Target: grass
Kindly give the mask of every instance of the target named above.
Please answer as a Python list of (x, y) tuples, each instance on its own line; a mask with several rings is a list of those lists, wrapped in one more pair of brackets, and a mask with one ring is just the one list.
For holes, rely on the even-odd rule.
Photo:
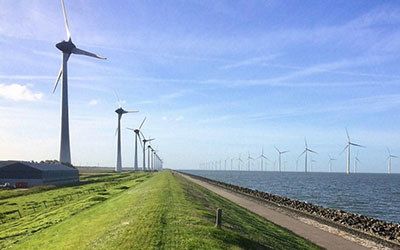
[[(107, 189), (108, 195), (96, 194), (88, 199), (98, 203), (86, 209), (79, 210), (74, 214), (68, 216), (63, 220), (37, 232), (33, 232), (11, 244), (0, 246), (0, 248), (10, 247), (17, 249), (318, 249), (315, 245), (269, 222), (183, 178), (167, 171), (152, 175), (151, 179), (143, 176), (136, 180), (129, 180), (122, 182), (117, 188)], [(223, 208), (223, 225), (221, 229), (214, 228), (214, 214), (217, 207)]]

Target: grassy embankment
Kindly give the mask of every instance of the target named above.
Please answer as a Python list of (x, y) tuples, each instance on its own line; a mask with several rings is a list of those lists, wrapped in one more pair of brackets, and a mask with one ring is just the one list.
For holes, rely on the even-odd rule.
[[(17, 249), (144, 249), (153, 248), (184, 249), (316, 249), (316, 246), (269, 222), (183, 178), (168, 172), (163, 172), (154, 175), (145, 181), (141, 182), (128, 181), (132, 187), (115, 195), (96, 205), (70, 216), (62, 221), (22, 239), (12, 246)], [(214, 227), (214, 214), (217, 207), (223, 208), (223, 226), (220, 230)]]

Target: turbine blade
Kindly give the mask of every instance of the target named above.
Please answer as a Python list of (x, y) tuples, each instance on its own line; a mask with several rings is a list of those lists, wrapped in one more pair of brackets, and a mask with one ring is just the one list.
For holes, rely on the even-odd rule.
[(298, 157), (298, 159), (303, 155), (305, 154), (306, 150), (304, 150)]
[(53, 92), (54, 93), (57, 87), (63, 72), (62, 68), (62, 64), (58, 75), (58, 76), (54, 85)]
[(126, 129), (134, 131), (134, 129), (127, 127)]
[(344, 154), (342, 153), (346, 151), (345, 150), (350, 146), (348, 145), (346, 145), (344, 149), (343, 149), (339, 155)]
[(140, 130), (146, 120), (146, 116), (139, 127), (139, 131)]
[(318, 154), (318, 153), (310, 149), (308, 149), (308, 151), (313, 153)]
[(351, 145), (359, 147), (366, 148), (365, 146), (358, 144), (354, 143), (350, 143)]
[(142, 136), (144, 141), (145, 139), (146, 141), (144, 134), (143, 135), (142, 131), (139, 131), (139, 132)]
[(349, 142), (350, 142), (350, 139), (349, 134), (347, 128), (345, 128), (347, 137)]
[(127, 111), (125, 110), (126, 113), (135, 113), (140, 112), (135, 110), (131, 111)]
[(115, 137), (117, 135), (118, 129), (117, 127), (115, 131)]
[(308, 148), (307, 141), (305, 137), (304, 141), (305, 139), (305, 147)]
[(115, 96), (115, 97), (117, 101), (117, 103), (120, 109), (122, 107), (121, 104), (120, 99), (117, 92), (115, 90), (113, 91)]
[(389, 155), (391, 155), (390, 149), (388, 147), (386, 148)]
[(71, 38), (71, 34), (70, 32), (68, 20), (65, 6), (64, 0), (61, 0), (63, 13), (64, 18), (64, 22), (66, 30), (68, 40), (72, 39)]
[(142, 148), (144, 147), (142, 141), (140, 134), (140, 133), (136, 135), (139, 137), (139, 141)]
[(282, 152), (280, 153), (282, 154), (290, 152), (288, 151), (284, 151)]
[(277, 147), (275, 145), (274, 147), (278, 153), (281, 153)]
[(106, 58), (104, 57), (102, 57), (93, 53), (80, 49), (75, 47), (75, 48), (72, 49), (72, 53), (75, 54), (84, 55), (100, 59), (106, 60)]

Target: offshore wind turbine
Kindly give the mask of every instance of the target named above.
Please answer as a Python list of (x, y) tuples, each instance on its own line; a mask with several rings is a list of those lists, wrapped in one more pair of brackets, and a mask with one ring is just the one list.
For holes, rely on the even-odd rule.
[(54, 86), (53, 93), (54, 93), (58, 85), (59, 80), (62, 76), (61, 97), (61, 131), (60, 150), (59, 161), (62, 163), (71, 163), (70, 143), (69, 128), (69, 119), (68, 96), (68, 74), (67, 72), (68, 60), (71, 54), (75, 54), (88, 56), (100, 59), (106, 59), (95, 54), (78, 48), (75, 45), (72, 41), (69, 26), (64, 0), (61, 0), (62, 7), (64, 19), (64, 23), (67, 35), (67, 41), (63, 40), (63, 41), (56, 44), (56, 46), (62, 53), (62, 64), (57, 78)]
[(360, 161), (358, 157), (359, 152), (357, 150), (357, 153), (355, 157), (354, 163), (354, 167), (353, 171), (354, 173), (358, 172), (358, 163), (360, 163)]
[(122, 171), (122, 167), (121, 140), (121, 119), (124, 114), (131, 113), (135, 113), (139, 111), (128, 111), (124, 110), (121, 106), (119, 108), (114, 111), (118, 114), (118, 119), (117, 136), (118, 134), (117, 141), (117, 161), (115, 170), (116, 172), (120, 172)]
[(248, 153), (248, 159), (247, 157), (248, 163), (248, 171), (250, 171), (251, 165), (251, 161), (255, 160), (254, 159), (254, 158), (250, 156), (250, 153)]
[(142, 143), (141, 141), (140, 134), (140, 130), (142, 127), (145, 121), (146, 121), (146, 117), (145, 117), (140, 125), (137, 129), (127, 128), (128, 129), (134, 131), (135, 135), (135, 144), (134, 161), (134, 170), (137, 171), (138, 171), (138, 139), (140, 143)]
[(261, 166), (260, 167), (261, 171), (264, 171), (264, 165), (263, 161), (264, 159), (268, 161), (270, 160), (264, 155), (263, 147), (262, 149), (262, 152), (260, 156), (258, 158), (260, 159), (261, 163), (260, 162)]
[(243, 163), (243, 159), (242, 161), (241, 156), (239, 153), (238, 164), (238, 169), (240, 172), (241, 168), (241, 163)]
[(332, 157), (330, 156), (332, 155), (328, 155), (329, 159), (328, 163), (329, 167), (329, 172), (332, 172), (332, 161), (338, 160)]
[(342, 154), (347, 148), (347, 153), (346, 170), (346, 174), (350, 174), (351, 155), (351, 146), (361, 147), (365, 148), (364, 146), (351, 142), (349, 134), (347, 129), (346, 127), (346, 131), (347, 139), (348, 139), (347, 144), (341, 153)]
[(282, 171), (281, 166), (282, 166), (281, 163), (281, 155), (282, 155), (289, 152), (290, 151), (280, 151), (276, 146), (275, 148), (279, 155), (278, 160), (279, 172), (280, 172)]
[(316, 154), (318, 153), (312, 150), (308, 147), (306, 139), (305, 140), (305, 147), (304, 151), (300, 154), (298, 158), (300, 158), (304, 153), (305, 157), (305, 173), (307, 173), (308, 165), (308, 152)]
[(388, 170), (387, 168), (388, 174), (391, 174), (392, 166), (392, 158), (399, 158), (398, 156), (394, 155), (392, 155), (389, 148), (387, 148), (388, 154), (388, 159), (387, 157), (388, 165)]

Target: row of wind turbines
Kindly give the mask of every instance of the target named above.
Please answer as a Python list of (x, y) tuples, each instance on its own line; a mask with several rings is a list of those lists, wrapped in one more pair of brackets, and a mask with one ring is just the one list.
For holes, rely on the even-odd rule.
[[(53, 93), (54, 93), (61, 78), (62, 78), (61, 89), (61, 131), (60, 148), (59, 161), (63, 163), (71, 164), (71, 158), (69, 128), (68, 88), (68, 61), (72, 53), (73, 54), (82, 55), (92, 57), (99, 59), (106, 60), (106, 58), (78, 48), (76, 46), (72, 41), (64, 0), (61, 0), (62, 9), (64, 18), (64, 23), (67, 35), (67, 40), (63, 40), (62, 42), (56, 44), (56, 46), (62, 53), (62, 62), (60, 70), (54, 86)], [(157, 170), (162, 169), (163, 161), (157, 153), (158, 152), (149, 145), (147, 147), (147, 166), (146, 163), (146, 144), (155, 139), (146, 138), (146, 139), (141, 130), (141, 129), (146, 119), (145, 117), (140, 126), (136, 129), (128, 128), (135, 133), (134, 171), (139, 170), (138, 161), (138, 147), (137, 142), (139, 139), (143, 149), (143, 163), (142, 170)], [(137, 111), (130, 111), (124, 110), (121, 106), (115, 111), (118, 116), (117, 139), (117, 159), (115, 169), (116, 172), (122, 172), (121, 140), (121, 119), (124, 114), (139, 112)]]
[[(199, 164), (199, 168), (203, 170), (223, 170), (227, 171), (228, 169), (227, 164), (230, 159), (230, 170), (246, 170), (245, 163), (241, 157), (239, 153), (239, 157), (227, 158), (224, 161), (224, 167), (222, 167), (222, 160), (213, 161), (209, 161), (203, 162)], [(296, 164), (296, 170), (297, 172), (298, 164), (299, 160), (304, 156), (304, 171), (305, 173), (309, 172), (312, 166), (316, 161), (311, 158), (312, 154), (319, 154), (309, 147), (306, 138), (305, 143), (304, 151), (297, 157)], [(273, 163), (275, 169), (276, 161), (272, 161), (264, 154), (264, 150), (262, 147), (261, 153), (258, 157), (254, 158), (248, 152), (247, 163), (247, 171), (252, 171), (252, 165), (256, 160), (260, 160), (260, 171), (266, 171), (268, 162)], [(346, 174), (350, 174), (351, 158), (351, 147), (365, 148), (365, 146), (355, 143), (351, 140), (347, 129), (346, 128), (347, 141), (346, 145), (340, 154), (340, 155), (347, 151), (346, 160)], [(282, 157), (291, 151), (286, 150), (282, 150), (276, 147), (274, 147), (278, 155), (278, 170), (279, 172), (283, 171), (282, 166)], [(386, 158), (387, 162), (387, 173), (390, 174), (392, 173), (392, 160), (399, 157), (391, 153), (390, 149), (387, 147), (388, 157)], [(360, 161), (358, 157), (358, 150), (354, 160), (354, 164), (353, 171), (355, 174), (358, 170), (358, 165)], [(338, 160), (329, 154), (328, 167), (328, 171), (332, 173), (332, 162)], [(235, 167), (235, 160), (237, 163)]]

